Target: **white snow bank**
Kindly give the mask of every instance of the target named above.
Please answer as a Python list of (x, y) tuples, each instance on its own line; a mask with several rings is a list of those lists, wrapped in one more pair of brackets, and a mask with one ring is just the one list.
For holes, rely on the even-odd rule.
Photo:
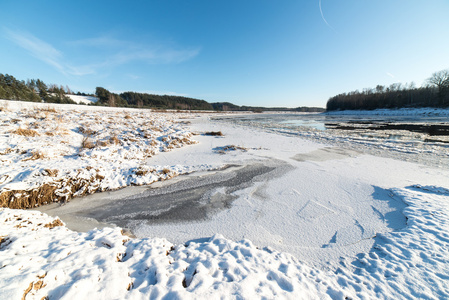
[(96, 103), (98, 100), (98, 98), (91, 96), (84, 96), (78, 95), (66, 94), (66, 96), (70, 98), (72, 100), (79, 104), (87, 104)]
[[(0, 123), (0, 192), (19, 191), (9, 200), (18, 202), (28, 192), (44, 185), (57, 186), (56, 196), (67, 199), (71, 197), (100, 191), (116, 189), (126, 186), (147, 184), (160, 180), (168, 179), (180, 174), (212, 168), (205, 165), (185, 167), (168, 163), (161, 165), (152, 165), (150, 158), (160, 153), (196, 143), (183, 122), (179, 122), (179, 118), (192, 117), (196, 114), (156, 113), (147, 110), (79, 106), (77, 105), (60, 105), (12, 101), (1, 101)], [(13, 205), (9, 207), (22, 207), (19, 205)]]
[(107, 228), (86, 233), (75, 233), (62, 226), (50, 228), (44, 226), (54, 222), (53, 218), (35, 211), (0, 209), (0, 229), (1, 235), (0, 254), (0, 291), (3, 299), (41, 299), (45, 297), (52, 299), (90, 298), (95, 299), (198, 299), (222, 298), (227, 299), (281, 298), (292, 299), (397, 299), (401, 298), (440, 299), (449, 297), (449, 233), (449, 189), (431, 186), (412, 186), (391, 191), (402, 199), (409, 205), (404, 212), (408, 219), (408, 226), (401, 230), (377, 236), (375, 245), (369, 253), (359, 255), (356, 260), (342, 259), (340, 266), (336, 271), (325, 271), (313, 268), (289, 255), (277, 252), (267, 248), (259, 249), (246, 239), (235, 243), (217, 234), (207, 240), (174, 246), (165, 239), (129, 239), (121, 234), (120, 229)]

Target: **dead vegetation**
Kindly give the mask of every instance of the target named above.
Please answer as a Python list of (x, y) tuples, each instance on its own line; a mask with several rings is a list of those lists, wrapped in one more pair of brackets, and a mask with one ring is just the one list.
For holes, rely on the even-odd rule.
[[(178, 175), (176, 171), (167, 168), (163, 169), (147, 167), (143, 161), (161, 151), (177, 148), (196, 143), (192, 138), (192, 134), (179, 133), (179, 126), (174, 118), (157, 116), (139, 113), (128, 113), (122, 112), (113, 114), (102, 112), (58, 112), (50, 106), (45, 108), (22, 109), (11, 116), (6, 122), (9, 127), (3, 131), (10, 133), (15, 140), (20, 141), (25, 139), (12, 134), (29, 137), (40, 137), (34, 139), (30, 139), (25, 143), (5, 147), (0, 150), (0, 155), (9, 155), (1, 157), (3, 162), (9, 162), (14, 160), (21, 163), (16, 167), (27, 170), (36, 166), (39, 171), (33, 175), (44, 179), (45, 184), (35, 182), (31, 177), (23, 191), (11, 186), (12, 190), (8, 190), (9, 184), (15, 178), (7, 175), (0, 176), (0, 183), (4, 184), (4, 188), (0, 192), (0, 207), (18, 208), (31, 208), (54, 202), (63, 202), (68, 201), (73, 197), (81, 196), (108, 189), (101, 184), (110, 170), (102, 175), (99, 170), (86, 172), (76, 174), (77, 167), (63, 166), (53, 163), (54, 159), (62, 161), (68, 157), (79, 157), (90, 162), (95, 167), (97, 159), (111, 161), (114, 169), (120, 167), (114, 163), (123, 160), (141, 160), (145, 168), (127, 170), (132, 172), (137, 176), (148, 176), (142, 180), (135, 177), (136, 182), (148, 184), (158, 180), (166, 180)], [(16, 117), (16, 126), (10, 122)], [(219, 132), (213, 134), (219, 136), (223, 134)], [(68, 137), (58, 137), (64, 134)], [(104, 149), (109, 146), (113, 149)], [(93, 151), (84, 151), (89, 149)]]
[[(38, 280), (35, 282), (33, 281), (29, 284), (28, 288), (24, 290), (24, 293), (21, 299), (24, 300), (25, 300), (28, 294), (34, 289), (34, 291), (37, 291), (45, 287), (46, 285), (43, 281), (47, 274), (45, 274), (41, 276), (37, 276)], [(41, 298), (41, 300), (48, 300), (48, 296), (44, 296), (46, 297)]]
[(57, 110), (55, 108), (48, 106), (47, 107), (43, 107), (38, 109), (35, 110), (37, 111), (46, 112), (57, 113)]
[(52, 177), (56, 177), (58, 175), (59, 171), (60, 170), (54, 169), (46, 169), (42, 171), (43, 175), (49, 176)]
[(224, 136), (224, 134), (220, 131), (218, 131), (214, 132), (216, 131), (213, 131), (209, 132), (205, 132), (204, 135), (213, 136)]
[(31, 156), (27, 158), (22, 160), (23, 161), (36, 160), (45, 158), (45, 156), (42, 152), (38, 151), (33, 151), (31, 154)]
[(9, 111), (8, 106), (9, 108), (9, 103), (7, 102), (2, 102), (0, 105), (0, 112), (4, 112)]
[(148, 174), (148, 173), (152, 173), (156, 170), (152, 168), (144, 167), (143, 166), (138, 168), (133, 172), (138, 176), (144, 176)]
[(9, 237), (5, 236), (0, 236), (0, 249), (5, 246), (6, 246), (11, 243), (11, 241)]
[(105, 147), (109, 146), (110, 142), (109, 144), (109, 141), (101, 140), (97, 140), (96, 142), (96, 146), (99, 147)]
[(5, 155), (10, 153), (13, 152), (13, 149), (9, 147), (4, 150), (5, 151), (0, 152), (0, 155)]
[(24, 128), (19, 127), (19, 128), (11, 132), (18, 135), (29, 137), (32, 137), (39, 136), (39, 133), (36, 131), (32, 129)]
[(91, 149), (95, 148), (95, 144), (92, 139), (86, 136), (85, 136), (82, 141), (81, 145), (81, 149)]
[(97, 134), (97, 132), (86, 127), (79, 127), (79, 132), (84, 135), (87, 136), (92, 136), (96, 134)]
[(116, 136), (118, 135), (114, 135), (110, 137), (109, 140), (109, 141), (111, 144), (120, 145), (121, 143), (118, 137)]
[(243, 152), (247, 152), (248, 150), (249, 149), (244, 147), (233, 145), (226, 145), (226, 146), (214, 148), (213, 150), (217, 153), (221, 154), (225, 154), (231, 151), (234, 151), (239, 150)]
[(63, 222), (59, 219), (56, 219), (52, 222), (44, 225), (45, 228), (49, 228), (50, 229), (60, 226), (64, 226)]
[(56, 202), (64, 199), (64, 197), (56, 196), (55, 191), (57, 190), (57, 186), (52, 185), (48, 184), (43, 185), (30, 191), (18, 190), (5, 191), (0, 194), (0, 203), (1, 207), (5, 207), (15, 209), (31, 208), (54, 202)]

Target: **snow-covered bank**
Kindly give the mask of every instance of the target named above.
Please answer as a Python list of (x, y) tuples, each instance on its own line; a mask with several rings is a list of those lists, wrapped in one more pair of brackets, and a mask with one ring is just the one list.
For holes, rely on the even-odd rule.
[(449, 190), (432, 186), (411, 186), (391, 191), (409, 205), (404, 212), (408, 219), (407, 227), (395, 232), (377, 235), (373, 249), (368, 253), (360, 253), (356, 260), (342, 259), (340, 266), (335, 272), (314, 268), (288, 254), (279, 253), (269, 248), (259, 249), (247, 240), (233, 242), (217, 234), (206, 241), (191, 242), (186, 245), (174, 245), (164, 239), (131, 239), (121, 234), (120, 230), (107, 228), (86, 233), (75, 233), (57, 224), (54, 219), (38, 212), (6, 209), (0, 209), (0, 231), (2, 235), (0, 245), (0, 287), (2, 299), (69, 299), (84, 297), (95, 299), (205, 299), (210, 297), (228, 299), (280, 298), (293, 299), (441, 299), (449, 297), (449, 234)]
[(166, 164), (149, 166), (145, 163), (149, 158), (160, 153), (195, 143), (190, 132), (186, 128), (185, 124), (178, 120), (186, 115), (171, 113), (156, 113), (146, 110), (94, 107), (71, 105), (56, 105), (10, 101), (1, 101), (2, 109), (0, 113), (0, 190), (1, 206), (14, 208), (31, 207), (54, 201), (68, 200), (72, 197), (100, 191), (116, 189), (126, 186), (147, 184), (197, 170), (209, 169), (209, 166), (202, 165), (185, 168), (179, 165)]
[[(148, 168), (155, 166), (179, 166), (184, 170), (204, 170), (149, 186), (95, 194), (75, 199), (64, 205), (43, 206), (38, 209), (69, 223), (81, 223), (88, 218), (91, 222), (83, 230), (99, 221), (105, 223), (125, 224), (138, 238), (127, 241), (118, 228), (107, 228), (80, 234), (59, 226), (50, 229), (46, 224), (58, 225), (52, 218), (37, 212), (0, 209), (0, 296), (18, 298), (26, 294), (27, 299), (88, 297), (122, 299), (175, 298), (189, 299), (222, 298), (228, 299), (253, 298), (327, 299), (418, 298), (436, 299), (449, 297), (447, 264), (449, 247), (448, 225), (449, 171), (445, 167), (436, 168), (394, 159), (370, 155), (353, 142), (350, 149), (321, 144), (301, 138), (298, 134), (280, 134), (276, 131), (213, 121), (203, 118), (190, 119), (191, 124), (177, 124), (189, 132), (220, 132), (224, 135), (198, 135), (194, 137), (199, 143), (168, 152), (163, 152), (141, 161)], [(139, 123), (141, 112), (137, 110), (122, 110)], [(119, 130), (132, 131), (134, 122), (122, 125)], [(166, 199), (167, 206), (158, 207), (153, 199)], [(108, 108), (101, 111), (101, 115), (115, 114), (117, 109)], [(186, 207), (183, 194), (193, 194)], [(112, 126), (105, 121), (103, 131)], [(194, 215), (196, 208), (206, 213)], [(115, 172), (119, 172), (123, 165), (117, 165)]]
[[(94, 195), (81, 199), (75, 199), (65, 206), (51, 205), (39, 209), (51, 215), (78, 222), (92, 218), (104, 223), (111, 223), (128, 228), (138, 237), (164, 237), (175, 244), (184, 243), (188, 240), (209, 237), (219, 232), (231, 240), (249, 239), (259, 247), (269, 246), (279, 251), (288, 252), (312, 265), (334, 268), (341, 257), (354, 257), (359, 253), (369, 251), (374, 243), (373, 236), (402, 228), (406, 221), (401, 212), (404, 207), (402, 201), (390, 196), (390, 190), (414, 184), (446, 186), (449, 173), (446, 169), (436, 169), (402, 161), (367, 155), (360, 151), (325, 146), (290, 135), (286, 136), (257, 129), (201, 119), (195, 119), (190, 126), (192, 131), (221, 131), (223, 136), (195, 136), (199, 143), (176, 151), (163, 153), (151, 158), (151, 163), (158, 165), (170, 163), (187, 167), (201, 163), (216, 168), (225, 165), (238, 167), (235, 172), (232, 168), (219, 172), (217, 176), (210, 172), (194, 173), (186, 177), (177, 177), (179, 185), (168, 181), (158, 184), (160, 188), (147, 191), (139, 189), (136, 195), (122, 195), (123, 191)], [(228, 145), (234, 145), (234, 151), (220, 152)], [(196, 193), (200, 194), (185, 202), (179, 200)], [(264, 166), (265, 170), (261, 173), (254, 173), (258, 166)], [(240, 178), (239, 182), (229, 186), (231, 178)], [(157, 199), (166, 199), (167, 206), (158, 203)], [(172, 218), (178, 214), (178, 221)], [(172, 198), (178, 201), (167, 201)]]
[(91, 96), (85, 96), (68, 94), (66, 96), (70, 98), (72, 100), (79, 104), (89, 104), (96, 103), (98, 100), (98, 98)]

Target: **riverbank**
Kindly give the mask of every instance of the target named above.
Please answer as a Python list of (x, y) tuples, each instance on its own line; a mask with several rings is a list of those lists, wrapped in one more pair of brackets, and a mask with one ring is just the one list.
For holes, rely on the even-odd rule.
[(57, 216), (76, 226), (86, 220), (90, 222), (83, 230), (87, 230), (97, 222), (120, 225), (131, 230), (136, 238), (129, 240), (120, 233), (120, 228), (108, 228), (81, 233), (71, 231), (62, 226), (51, 228), (44, 226), (53, 223), (54, 219), (38, 212), (2, 209), (1, 214), (3, 221), (1, 285), (5, 295), (22, 296), (31, 282), (31, 288), (26, 295), (41, 299), (45, 295), (68, 298), (88, 293), (96, 297), (129, 298), (203, 298), (214, 297), (237, 298), (241, 297), (294, 298), (443, 298), (448, 296), (447, 269), (449, 198), (448, 170), (367, 154), (356, 148), (350, 150), (260, 129), (212, 121), (204, 117), (189, 120), (189, 132), (221, 132), (222, 136), (194, 135), (196, 143), (170, 152), (159, 153), (148, 160), (149, 165), (209, 166), (206, 169), (150, 186), (96, 194), (83, 198), (75, 199), (63, 206), (54, 205), (38, 208), (47, 214)]

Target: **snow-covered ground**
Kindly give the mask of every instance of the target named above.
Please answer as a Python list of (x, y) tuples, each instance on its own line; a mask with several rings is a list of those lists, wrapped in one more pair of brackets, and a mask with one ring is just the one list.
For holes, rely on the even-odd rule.
[(378, 127), (386, 124), (399, 126), (427, 126), (427, 130), (432, 127), (440, 126), (445, 132), (449, 126), (449, 109), (420, 108), (422, 109), (355, 111), (332, 112), (323, 114), (286, 114), (282, 115), (268, 114), (249, 117), (241, 117), (229, 116), (216, 118), (217, 121), (228, 122), (251, 128), (257, 127), (269, 132), (294, 136), (320, 143), (348, 149), (356, 149), (364, 153), (407, 161), (411, 161), (436, 167), (449, 168), (449, 135), (430, 134), (424, 131), (396, 129), (392, 128), (383, 130)]
[(89, 104), (96, 103), (98, 100), (98, 98), (91, 96), (85, 96), (68, 94), (66, 96), (70, 98), (72, 100), (79, 104)]
[[(184, 132), (222, 131), (223, 136), (195, 135), (189, 139), (200, 142), (168, 152), (161, 152), (138, 161), (141, 168), (162, 168), (186, 170), (197, 172), (158, 183), (152, 190), (142, 187), (95, 194), (87, 197), (73, 199), (68, 204), (44, 206), (38, 209), (46, 212), (0, 209), (0, 298), (52, 299), (80, 297), (118, 299), (202, 299), (209, 298), (240, 299), (266, 298), (311, 299), (399, 299), (441, 299), (449, 297), (449, 181), (449, 170), (401, 160), (367, 154), (355, 145), (350, 149), (321, 144), (294, 135), (209, 120), (205, 117), (191, 119), (189, 125), (176, 123), (178, 116), (162, 115), (158, 126), (171, 126)], [(180, 195), (201, 190), (201, 185), (208, 187), (203, 196), (192, 202), (198, 211), (175, 203), (162, 211), (147, 211), (140, 203), (151, 200), (147, 194)], [(124, 223), (138, 238), (125, 237), (119, 228), (106, 228), (83, 232), (73, 231), (54, 221), (58, 215), (70, 228), (85, 229), (96, 224), (90, 222), (82, 228), (83, 220), (96, 217), (103, 223)], [(127, 132), (143, 118), (157, 117), (148, 111), (129, 110), (125, 112), (137, 123), (120, 123), (120, 130)], [(81, 120), (118, 113), (116, 109), (90, 107)], [(130, 163), (91, 159), (90, 164), (115, 165), (117, 172)], [(182, 212), (191, 216), (173, 222), (169, 211)], [(103, 118), (95, 132), (108, 131), (107, 121)], [(56, 110), (65, 111), (67, 120), (72, 113), (69, 105)], [(12, 102), (1, 114), (15, 111)], [(124, 220), (116, 219), (117, 213), (126, 216)], [(77, 124), (75, 118), (66, 124)], [(54, 161), (59, 156), (48, 156)]]
[[(204, 165), (186, 167), (177, 165), (155, 165), (149, 166), (145, 163), (147, 159), (159, 153), (195, 143), (185, 125), (178, 120), (184, 116), (177, 114), (164, 114), (141, 110), (117, 108), (101, 108), (73, 105), (52, 105), (40, 103), (1, 101), (2, 109), (0, 116), (0, 195), (8, 192), (9, 207), (17, 208), (38, 206), (37, 204), (54, 200), (66, 200), (72, 197), (100, 191), (115, 189), (131, 185), (140, 185), (170, 178), (180, 174), (210, 168)], [(47, 189), (40, 189), (38, 199), (30, 191), (49, 186), (54, 190), (54, 197), (48, 197)]]

